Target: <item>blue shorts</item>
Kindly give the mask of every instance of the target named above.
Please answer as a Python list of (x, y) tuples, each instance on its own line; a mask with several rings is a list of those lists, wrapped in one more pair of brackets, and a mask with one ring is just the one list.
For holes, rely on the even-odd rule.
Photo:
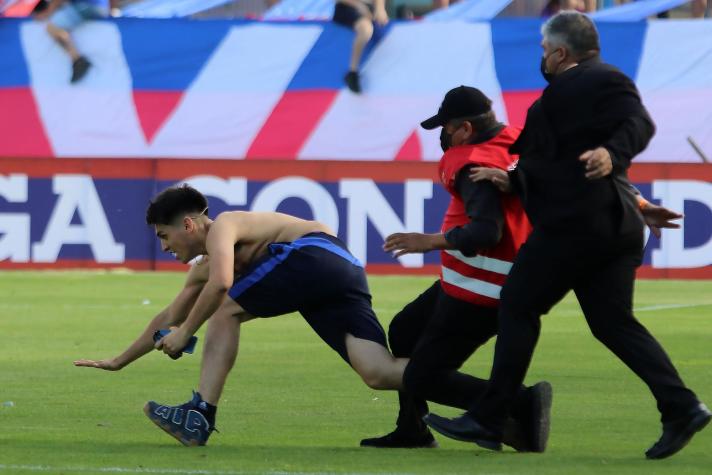
[(85, 20), (104, 18), (108, 16), (108, 11), (89, 2), (66, 2), (57, 9), (50, 17), (49, 22), (59, 28), (69, 31), (74, 29)]
[(345, 344), (346, 334), (378, 343), (387, 348), (386, 335), (371, 306), (371, 298), (363, 266), (349, 251), (339, 239), (324, 233), (310, 233), (290, 243), (273, 243), (268, 246), (268, 254), (254, 263), (234, 283), (228, 294), (246, 311), (255, 317), (271, 317), (298, 311), (320, 337), (345, 360), (349, 362)]

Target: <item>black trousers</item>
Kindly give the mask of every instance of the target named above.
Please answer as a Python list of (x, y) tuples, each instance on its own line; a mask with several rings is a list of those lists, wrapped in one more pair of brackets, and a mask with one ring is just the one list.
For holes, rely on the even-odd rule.
[[(404, 372), (404, 391), (399, 392), (400, 410), (397, 424), (399, 429), (408, 432), (418, 432), (424, 430), (422, 418), (428, 411), (426, 400), (466, 410), (475, 398), (479, 398), (487, 388), (487, 381), (457, 371), (465, 361), (497, 332), (497, 309), (481, 307), (453, 298), (443, 292), (439, 280), (395, 316), (389, 328), (389, 341), (393, 354), (397, 357), (407, 357), (411, 359)], [(515, 412), (526, 404), (526, 396), (523, 390), (516, 393), (521, 397), (515, 397)]]
[(673, 419), (698, 402), (695, 394), (685, 387), (671, 361), (659, 343), (634, 317), (632, 310), (635, 271), (642, 261), (643, 243), (643, 229), (627, 235), (619, 235), (615, 216), (603, 215), (586, 227), (549, 230), (536, 228), (520, 250), (501, 293), (498, 336), (489, 387), (470, 412), (479, 421), (495, 431), (499, 430), (513, 402), (513, 398), (524, 379), (540, 333), (540, 317), (572, 289), (575, 293), (592, 334), (647, 384), (656, 400), (663, 422)]

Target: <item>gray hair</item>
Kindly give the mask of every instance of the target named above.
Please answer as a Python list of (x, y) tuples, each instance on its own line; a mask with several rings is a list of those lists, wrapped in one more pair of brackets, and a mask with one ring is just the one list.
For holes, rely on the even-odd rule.
[(486, 131), (496, 126), (498, 122), (494, 111), (491, 110), (484, 113), (474, 116), (461, 117), (453, 119), (453, 123), (458, 126), (467, 121), (471, 123), (473, 128), (478, 132)]
[(600, 52), (600, 47), (598, 31), (590, 18), (585, 14), (572, 10), (565, 10), (550, 18), (541, 28), (541, 33), (545, 40), (553, 47), (564, 47), (578, 60), (580, 60)]

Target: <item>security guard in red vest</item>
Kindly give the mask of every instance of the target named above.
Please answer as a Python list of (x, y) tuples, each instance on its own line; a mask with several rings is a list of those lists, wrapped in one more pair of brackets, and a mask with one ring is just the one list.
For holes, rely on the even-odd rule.
[[(401, 406), (396, 430), (382, 437), (362, 440), (361, 446), (386, 447), (435, 447), (437, 443), (421, 419), (427, 412), (426, 400), (464, 409), (471, 400), (484, 392), (488, 382), (457, 371), (475, 350), (496, 334), (499, 292), (519, 248), (530, 232), (530, 226), (518, 198), (501, 193), (489, 182), (472, 182), (468, 176), (472, 166), (483, 166), (507, 170), (518, 158), (507, 151), (519, 135), (519, 130), (498, 122), (491, 108), (492, 102), (477, 88), (461, 86), (447, 93), (437, 114), (420, 124), (426, 129), (442, 127), (441, 142), (444, 154), (439, 164), (439, 175), (443, 185), (452, 197), (443, 221), (442, 232), (436, 234), (400, 233), (389, 236), (384, 245), (385, 250), (397, 256), (413, 252), (441, 251), (441, 279), (395, 316), (389, 328), (389, 341), (395, 357), (409, 357), (410, 361), (404, 373), (404, 390), (399, 394)], [(518, 450), (543, 452), (548, 438), (552, 387), (545, 381), (528, 388), (521, 387), (505, 436), (505, 442)]]

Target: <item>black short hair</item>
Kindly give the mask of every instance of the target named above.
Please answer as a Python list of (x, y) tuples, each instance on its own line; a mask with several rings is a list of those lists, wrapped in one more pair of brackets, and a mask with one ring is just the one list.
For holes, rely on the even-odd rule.
[(559, 46), (565, 46), (574, 57), (578, 60), (584, 59), (600, 52), (600, 44), (598, 32), (592, 20), (586, 14), (571, 10), (567, 10), (558, 13), (549, 19), (542, 27), (542, 34), (552, 45)]
[(204, 195), (194, 188), (187, 184), (179, 185), (165, 189), (156, 196), (150, 203), (146, 212), (146, 221), (148, 225), (155, 225), (159, 224), (168, 225), (173, 223), (177, 217), (186, 214), (203, 214), (207, 215), (208, 209), (208, 202)]

